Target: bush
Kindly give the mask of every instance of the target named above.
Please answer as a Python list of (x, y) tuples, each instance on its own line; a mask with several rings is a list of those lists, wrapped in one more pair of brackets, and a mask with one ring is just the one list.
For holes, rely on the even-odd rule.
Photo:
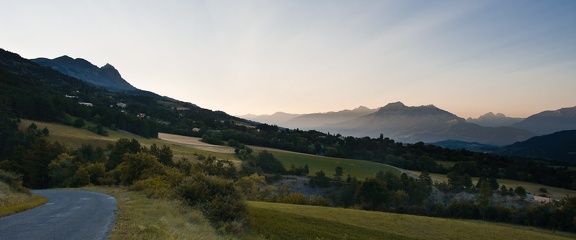
[(310, 205), (319, 206), (328, 206), (330, 205), (329, 201), (325, 198), (321, 196), (319, 196), (311, 195), (309, 198), (309, 203)]
[[(217, 228), (221, 228), (231, 222), (235, 222), (245, 227), (248, 223), (248, 209), (240, 192), (235, 187), (232, 181), (213, 176), (209, 176), (202, 174), (198, 174), (184, 179), (178, 188), (178, 193), (188, 204), (199, 208), (204, 214)], [(232, 227), (236, 231), (239, 229), (236, 227)]]
[(148, 153), (139, 152), (134, 154), (125, 154), (123, 158), (122, 157), (123, 162), (117, 167), (120, 172), (120, 179), (122, 184), (129, 185), (133, 183), (134, 181), (144, 179), (155, 175), (164, 173), (164, 166), (159, 162), (158, 162), (156, 157)]
[(30, 194), (30, 190), (24, 187), (23, 185), (22, 176), (18, 174), (11, 172), (5, 171), (1, 169), (0, 170), (0, 181), (7, 183), (15, 192), (24, 193)]
[(142, 191), (147, 197), (151, 198), (170, 199), (176, 196), (174, 189), (170, 181), (167, 180), (165, 176), (155, 176), (142, 180), (135, 181), (131, 187), (130, 190)]
[(301, 193), (294, 193), (294, 192), (287, 195), (279, 196), (277, 200), (277, 202), (281, 203), (296, 204), (303, 205), (307, 205), (308, 203), (308, 201), (305, 195)]

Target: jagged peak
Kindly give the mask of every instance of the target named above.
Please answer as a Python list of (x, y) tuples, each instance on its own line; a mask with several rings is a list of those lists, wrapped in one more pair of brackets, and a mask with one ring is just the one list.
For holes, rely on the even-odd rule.
[(390, 103), (383, 107), (378, 110), (375, 114), (380, 115), (384, 115), (395, 114), (399, 113), (403, 115), (403, 114), (414, 115), (430, 114), (434, 115), (439, 114), (447, 114), (453, 117), (457, 117), (457, 116), (447, 111), (441, 109), (431, 104), (430, 105), (412, 106), (407, 106), (400, 102), (393, 102), (395, 103)]
[(63, 56), (58, 57), (53, 60), (64, 60), (62, 59), (69, 60), (74, 60), (73, 58), (67, 55), (63, 55)]
[(369, 108), (361, 105), (361, 106), (358, 107), (352, 110), (353, 111), (366, 111), (371, 109)]
[(405, 107), (407, 106), (402, 103), (403, 102), (398, 101), (396, 102), (389, 103), (382, 108), (392, 108), (401, 107)]
[(105, 65), (100, 68), (103, 69), (109, 68), (114, 69), (115, 69), (115, 67), (108, 63), (105, 64)]

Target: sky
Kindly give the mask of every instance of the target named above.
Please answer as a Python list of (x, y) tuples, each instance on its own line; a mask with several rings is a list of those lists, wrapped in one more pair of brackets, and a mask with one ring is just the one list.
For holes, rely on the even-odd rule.
[(262, 0), (156, 1), (130, 0), (22, 0), (18, 1), (2, 1), (0, 12), (0, 47), (29, 59), (41, 57), (54, 58), (64, 55), (85, 59), (100, 67), (110, 62), (132, 86), (215, 110), (221, 110), (233, 115), (254, 114), (271, 114), (275, 112), (304, 113), (336, 111), (364, 106), (377, 109), (391, 102), (400, 101), (409, 106), (434, 105), (462, 117), (477, 117), (487, 112), (502, 113), (514, 117), (525, 117), (542, 111), (576, 106), (576, 0), (510, 0), (502, 1), (440, 0), (436, 1), (420, 0), (360, 0), (266, 1)]

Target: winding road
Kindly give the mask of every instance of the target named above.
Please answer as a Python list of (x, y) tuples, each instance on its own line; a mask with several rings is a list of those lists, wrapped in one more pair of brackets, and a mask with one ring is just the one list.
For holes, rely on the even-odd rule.
[(100, 193), (86, 191), (64, 190), (36, 190), (32, 193), (47, 197), (50, 201), (43, 205), (33, 209), (6, 217), (0, 218), (0, 239), (28, 239), (32, 240), (39, 239), (108, 239), (109, 233), (113, 226), (115, 217), (116, 201), (112, 196)]

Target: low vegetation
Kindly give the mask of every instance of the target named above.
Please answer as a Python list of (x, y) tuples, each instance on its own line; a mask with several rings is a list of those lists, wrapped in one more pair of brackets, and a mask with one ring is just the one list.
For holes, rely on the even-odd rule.
[(33, 195), (29, 190), (22, 186), (21, 176), (13, 173), (4, 171), (0, 169), (0, 217), (6, 216), (27, 210), (41, 205), (47, 202), (49, 200), (44, 197), (37, 195)]
[(226, 239), (226, 237), (218, 234), (209, 222), (199, 210), (191, 208), (182, 201), (154, 198), (150, 198), (141, 192), (135, 191), (130, 191), (125, 188), (119, 187), (87, 187), (88, 190), (103, 192), (116, 198), (118, 211), (116, 216), (115, 223), (110, 235), (110, 240), (141, 239), (171, 239), (175, 240), (184, 239)]

